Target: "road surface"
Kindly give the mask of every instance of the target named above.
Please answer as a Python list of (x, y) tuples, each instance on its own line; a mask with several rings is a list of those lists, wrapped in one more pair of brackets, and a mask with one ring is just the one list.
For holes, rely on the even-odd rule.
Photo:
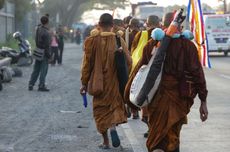
[[(4, 85), (4, 89), (0, 94), (0, 152), (101, 152), (97, 145), (101, 143), (101, 138), (96, 130), (92, 115), (92, 104), (90, 101), (88, 107), (84, 108), (82, 102), (82, 98), (79, 94), (80, 82), (80, 69), (82, 54), (82, 46), (78, 46), (74, 44), (67, 44), (65, 48), (63, 66), (50, 66), (47, 81), (48, 87), (52, 90), (48, 93), (38, 92), (36, 86), (32, 92), (27, 91), (28, 81), (32, 70), (32, 66), (22, 68), (23, 72), (23, 77), (19, 78), (14, 78), (12, 82)], [(201, 123), (199, 116), (199, 100), (196, 101), (189, 115), (189, 123), (183, 127), (181, 134), (181, 152), (211, 152), (230, 151), (230, 67), (230, 57), (214, 56), (211, 59), (213, 69), (205, 69), (205, 73), (209, 92), (208, 98), (209, 118), (207, 122)], [(123, 125), (118, 127), (118, 131), (121, 139), (122, 147), (112, 149), (107, 151), (114, 152), (147, 152), (143, 135), (147, 128), (145, 124), (138, 120), (129, 119), (129, 123)]]

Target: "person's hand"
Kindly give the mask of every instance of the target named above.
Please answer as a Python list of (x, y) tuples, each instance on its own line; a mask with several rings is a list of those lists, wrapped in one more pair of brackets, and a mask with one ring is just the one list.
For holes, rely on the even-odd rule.
[(80, 94), (82, 95), (86, 93), (87, 92), (87, 88), (86, 85), (82, 85), (82, 87), (80, 89)]
[(54, 59), (50, 58), (48, 59), (48, 63), (52, 64), (51, 63), (54, 61), (52, 60)]
[(200, 118), (202, 121), (203, 122), (207, 120), (208, 116), (207, 102), (205, 101), (206, 102), (201, 102), (200, 109), (199, 108), (200, 112)]

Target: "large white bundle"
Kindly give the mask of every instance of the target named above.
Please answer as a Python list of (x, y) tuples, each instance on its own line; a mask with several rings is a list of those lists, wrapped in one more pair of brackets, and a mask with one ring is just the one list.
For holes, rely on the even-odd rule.
[(134, 79), (131, 85), (130, 91), (130, 95), (129, 97), (131, 102), (135, 105), (139, 107), (143, 107), (145, 106), (151, 101), (157, 90), (161, 80), (162, 70), (161, 71), (157, 78), (155, 82), (155, 84), (149, 93), (147, 99), (143, 102), (145, 103), (141, 103), (137, 101), (137, 98), (143, 86), (148, 74), (153, 61), (155, 57), (156, 53), (158, 50), (154, 47), (153, 51), (152, 52), (152, 56), (148, 64), (147, 65), (143, 65), (139, 70), (134, 78)]

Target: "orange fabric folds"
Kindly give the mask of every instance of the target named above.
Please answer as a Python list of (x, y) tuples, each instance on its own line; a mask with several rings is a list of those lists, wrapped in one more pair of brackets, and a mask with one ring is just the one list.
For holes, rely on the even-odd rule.
[[(103, 75), (102, 66), (102, 62), (101, 55), (102, 57), (101, 49), (100, 45), (98, 45), (98, 46), (94, 51), (93, 53), (95, 58), (92, 58), (92, 62), (91, 60), (92, 65), (96, 65), (98, 66), (94, 66), (92, 71), (90, 77), (88, 84), (88, 93), (93, 96), (97, 96), (101, 94), (102, 93), (104, 89), (103, 82)], [(97, 38), (97, 44), (101, 44), (100, 43), (100, 39), (101, 39), (99, 35)]]

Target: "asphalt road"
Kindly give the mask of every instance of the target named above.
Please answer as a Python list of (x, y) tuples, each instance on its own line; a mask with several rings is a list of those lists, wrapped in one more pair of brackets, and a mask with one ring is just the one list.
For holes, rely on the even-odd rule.
[[(48, 93), (42, 93), (37, 91), (35, 86), (34, 91), (28, 92), (27, 87), (29, 78), (32, 71), (32, 67), (28, 67), (22, 68), (24, 74), (22, 78), (14, 78), (12, 82), (4, 85), (4, 89), (0, 94), (0, 152), (100, 152), (105, 150), (98, 149), (97, 145), (101, 143), (101, 138), (96, 130), (92, 115), (92, 105), (90, 101), (88, 107), (84, 108), (82, 102), (82, 98), (79, 94), (80, 80), (80, 69), (82, 54), (82, 46), (78, 46), (74, 44), (67, 44), (65, 48), (63, 66), (50, 66), (47, 81), (48, 87), (52, 90)], [(209, 120), (203, 124), (199, 119), (199, 102), (197, 99), (189, 115), (189, 123), (183, 127), (181, 135), (181, 152), (211, 152), (230, 151), (230, 100), (230, 57), (216, 56), (211, 57), (213, 69), (205, 69), (206, 78), (209, 92), (208, 100), (209, 112)], [(108, 151), (115, 152), (146, 152), (145, 141), (143, 134), (146, 130), (146, 126), (139, 120), (135, 120), (129, 119), (129, 123), (118, 127), (118, 131), (121, 137), (122, 148), (113, 148)]]

